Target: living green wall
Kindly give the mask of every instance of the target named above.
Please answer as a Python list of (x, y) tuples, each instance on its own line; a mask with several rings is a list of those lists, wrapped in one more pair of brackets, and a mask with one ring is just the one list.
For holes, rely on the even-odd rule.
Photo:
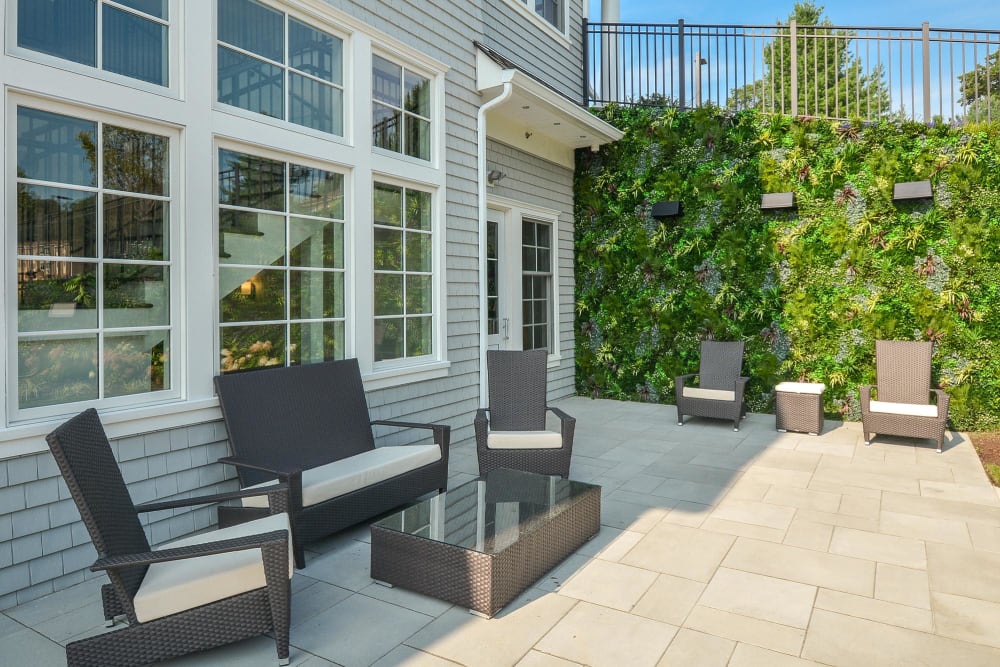
[[(827, 416), (860, 419), (858, 386), (875, 381), (874, 344), (875, 339), (933, 340), (935, 344), (932, 379), (951, 394), (950, 422), (955, 429), (982, 430), (1000, 427), (1000, 125), (953, 126), (890, 121), (868, 124), (726, 112), (713, 108), (682, 112), (668, 107), (606, 107), (597, 113), (626, 133), (624, 139), (597, 152), (579, 151), (576, 172), (577, 387), (582, 395), (674, 403), (674, 376), (697, 370), (701, 339), (745, 340), (748, 408), (768, 412), (773, 406), (773, 386), (782, 379), (824, 382)], [(934, 201), (892, 202), (893, 183), (928, 179), (933, 185)], [(796, 210), (761, 212), (761, 193), (795, 191)], [(653, 202), (681, 200), (682, 216), (659, 221), (650, 216)]]

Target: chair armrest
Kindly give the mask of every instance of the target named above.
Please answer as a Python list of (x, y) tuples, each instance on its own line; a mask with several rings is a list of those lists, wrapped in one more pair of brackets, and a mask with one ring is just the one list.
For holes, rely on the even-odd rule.
[(91, 565), (90, 571), (112, 570), (117, 568), (151, 564), (252, 549), (261, 549), (276, 546), (282, 546), (287, 550), (289, 535), (287, 530), (278, 530), (260, 534), (161, 550), (119, 555), (100, 558)]
[(862, 413), (866, 414), (870, 412), (871, 393), (876, 387), (873, 385), (862, 385), (858, 387)]
[(576, 420), (559, 408), (547, 406), (547, 410), (551, 412), (560, 420), (562, 440), (564, 448), (571, 448), (573, 440)]
[(269, 507), (278, 512), (287, 511), (289, 485), (280, 483), (265, 488), (251, 489), (243, 489), (235, 491), (209, 495), (145, 503), (135, 506), (136, 511), (141, 513), (152, 512), (168, 509), (205, 504), (211, 504), (240, 498), (267, 495), (269, 499)]
[(735, 380), (734, 390), (738, 398), (741, 400), (744, 394), (746, 385), (750, 379), (749, 377), (740, 377)]
[(675, 379), (675, 385), (679, 388), (685, 386), (687, 381), (697, 376), (697, 373), (691, 373), (678, 376)]
[(950, 403), (950, 395), (942, 389), (931, 389), (931, 392), (937, 397), (938, 415), (939, 419), (947, 420), (949, 403)]
[(287, 476), (297, 473), (301, 473), (301, 467), (288, 463), (257, 460), (249, 460), (235, 456), (227, 456), (217, 459), (217, 462), (258, 471), (270, 473), (280, 477)]
[(433, 442), (440, 447), (444, 461), (447, 462), (450, 448), (450, 425), (423, 423), (406, 422), (390, 420), (375, 420), (370, 422), (371, 426), (382, 425), (403, 428), (409, 428), (428, 429), (433, 431)]
[(489, 429), (489, 408), (478, 408), (474, 420), (474, 425), (477, 448), (482, 449), (486, 449), (487, 445)]

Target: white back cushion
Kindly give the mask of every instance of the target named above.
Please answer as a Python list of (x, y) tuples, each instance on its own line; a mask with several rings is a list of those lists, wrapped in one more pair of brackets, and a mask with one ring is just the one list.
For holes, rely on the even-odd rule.
[(734, 401), (736, 397), (734, 391), (709, 389), (697, 387), (684, 387), (682, 390), (682, 396), (689, 398), (695, 398), (724, 401)]
[(938, 417), (938, 410), (936, 405), (930, 404), (924, 405), (903, 403), (887, 402), (872, 400), (870, 403), (870, 411), (874, 412), (923, 417), (930, 417), (934, 418)]
[(561, 434), (549, 431), (490, 431), (487, 437), (487, 448), (492, 449), (555, 449), (563, 447)]

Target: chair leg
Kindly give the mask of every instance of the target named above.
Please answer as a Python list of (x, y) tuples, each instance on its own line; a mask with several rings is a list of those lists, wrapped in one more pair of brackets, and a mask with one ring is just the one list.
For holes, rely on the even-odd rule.
[(262, 556), (265, 573), (265, 578), (272, 620), (278, 663), (283, 666), (289, 664), (290, 590), (290, 581), (287, 568), (287, 547), (276, 547), (272, 545), (266, 545), (262, 550)]
[(677, 417), (677, 425), (679, 426), (683, 426), (684, 424), (683, 418), (683, 414), (679, 411), (678, 410)]
[(304, 546), (300, 541), (294, 539), (293, 546), (293, 552), (296, 569), (302, 569), (305, 567)]

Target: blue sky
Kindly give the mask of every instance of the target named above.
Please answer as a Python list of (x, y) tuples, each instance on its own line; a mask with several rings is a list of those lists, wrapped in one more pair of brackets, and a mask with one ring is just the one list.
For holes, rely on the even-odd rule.
[[(1000, 3), (995, 0), (904, 0), (831, 0), (815, 3), (825, 6), (825, 15), (836, 25), (912, 27), (927, 21), (935, 28), (975, 28), (987, 30), (1000, 30)], [(791, 11), (795, 0), (720, 0), (694, 3), (672, 2), (665, 0), (620, 0), (622, 22), (672, 23), (681, 17), (688, 23), (733, 24), (772, 24), (780, 17), (783, 21)], [(600, 0), (590, 0), (590, 20), (600, 21)]]

